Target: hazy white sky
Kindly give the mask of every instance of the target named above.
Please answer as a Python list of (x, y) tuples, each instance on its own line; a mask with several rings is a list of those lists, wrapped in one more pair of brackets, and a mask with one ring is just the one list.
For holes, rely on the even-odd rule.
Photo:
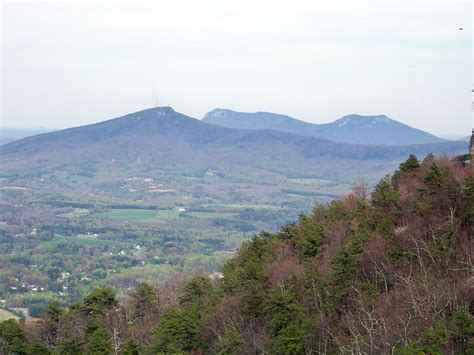
[(158, 90), (160, 103), (196, 118), (217, 107), (246, 111), (267, 111), (281, 113), (315, 123), (328, 122), (350, 113), (371, 114), (386, 114), (397, 120), (437, 134), (469, 134), (471, 126), (471, 1), (442, 0), (379, 0), (357, 1), (353, 0), (231, 1), (214, 0), (94, 1), (2, 1), (2, 102), (1, 121), (3, 126), (60, 128), (92, 123), (153, 106), (155, 86)]

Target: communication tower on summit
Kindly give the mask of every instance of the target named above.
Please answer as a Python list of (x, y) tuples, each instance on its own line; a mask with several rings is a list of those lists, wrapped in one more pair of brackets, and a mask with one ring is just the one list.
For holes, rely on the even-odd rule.
[(155, 87), (154, 92), (154, 106), (152, 107), (157, 108), (158, 108), (158, 102), (159, 104), (158, 97), (158, 91), (157, 87)]

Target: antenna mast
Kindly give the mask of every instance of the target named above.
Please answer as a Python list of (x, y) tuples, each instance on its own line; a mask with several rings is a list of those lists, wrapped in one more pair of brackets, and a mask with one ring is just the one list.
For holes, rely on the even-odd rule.
[(158, 108), (158, 102), (159, 104), (158, 97), (158, 91), (157, 87), (155, 87), (154, 92), (154, 107), (157, 108)]

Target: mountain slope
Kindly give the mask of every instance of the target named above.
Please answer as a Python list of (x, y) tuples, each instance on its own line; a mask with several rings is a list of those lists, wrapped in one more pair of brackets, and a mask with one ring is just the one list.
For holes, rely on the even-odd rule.
[(27, 137), (35, 135), (52, 131), (52, 129), (40, 128), (20, 128), (0, 127), (0, 145), (6, 144)]
[[(219, 127), (178, 113), (169, 108), (153, 108), (95, 124), (48, 133), (26, 138), (0, 147), (0, 164), (4, 180), (0, 185), (0, 189), (33, 188), (42, 194), (52, 190), (77, 200), (80, 194), (92, 194), (105, 203), (119, 200), (126, 204), (129, 197), (120, 186), (125, 186), (128, 178), (138, 176), (161, 180), (166, 176), (171, 189), (175, 191), (171, 197), (176, 205), (181, 198), (187, 197), (182, 203), (192, 201), (196, 203), (240, 203), (244, 201), (251, 204), (280, 204), (300, 210), (309, 207), (313, 199), (327, 201), (349, 190), (353, 184), (362, 180), (370, 185), (392, 170), (411, 153), (423, 157), (430, 153), (451, 155), (465, 153), (466, 147), (464, 142), (451, 142), (398, 146), (374, 146), (343, 143), (271, 130), (242, 130)], [(160, 193), (148, 193), (142, 194), (137, 193), (134, 198), (146, 200), (148, 204), (163, 204), (171, 200)], [(92, 178), (91, 184), (81, 185), (82, 190), (79, 194), (78, 186), (69, 186), (63, 176), (83, 176)], [(197, 176), (208, 171), (215, 171), (220, 177), (210, 184), (203, 180), (189, 180), (187, 176)], [(41, 182), (42, 175), (55, 177)], [(87, 197), (79, 197), (83, 202), (87, 202)]]
[(391, 119), (384, 115), (371, 116), (349, 115), (328, 124), (313, 124), (282, 115), (264, 112), (250, 113), (244, 113), (223, 109), (215, 109), (204, 116), (202, 121), (225, 127), (245, 129), (268, 129), (343, 142), (358, 144), (383, 145), (399, 145), (433, 143), (443, 142), (443, 140), (428, 133), (411, 127)]
[(298, 120), (288, 116), (273, 113), (263, 112), (250, 113), (238, 112), (226, 109), (216, 109), (205, 114), (202, 121), (224, 127), (239, 129), (262, 130), (273, 130), (297, 134), (314, 137), (321, 137), (319, 133), (320, 129), (319, 125), (313, 124)]
[(296, 165), (330, 159), (357, 160), (397, 160), (411, 153), (422, 155), (430, 153), (455, 153), (465, 151), (464, 143), (453, 142), (392, 147), (381, 147), (338, 143), (331, 141), (281, 132), (265, 130), (241, 130), (225, 128), (209, 124), (178, 113), (169, 107), (144, 110), (114, 119), (95, 124), (48, 133), (26, 138), (0, 147), (0, 161), (5, 169), (14, 169), (21, 166), (32, 169), (39, 166), (52, 167), (67, 164), (109, 164), (123, 166), (138, 162), (143, 166), (175, 166), (192, 167), (213, 165), (222, 166), (241, 164), (257, 167), (264, 165), (275, 167), (284, 164)]

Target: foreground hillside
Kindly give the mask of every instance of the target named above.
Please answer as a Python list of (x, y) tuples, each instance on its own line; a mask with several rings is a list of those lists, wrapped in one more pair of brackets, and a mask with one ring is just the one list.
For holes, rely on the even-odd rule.
[(224, 127), (242, 129), (260, 130), (265, 129), (297, 134), (305, 136), (318, 138), (347, 143), (370, 145), (399, 145), (433, 143), (438, 143), (444, 140), (431, 134), (396, 121), (384, 115), (363, 116), (354, 114), (345, 116), (328, 124), (313, 124), (287, 116), (273, 113), (263, 112), (250, 113), (238, 112), (226, 109), (216, 109), (204, 115), (203, 121)]
[(80, 302), (64, 310), (58, 303), (51, 304), (38, 324), (20, 325), (12, 321), (0, 323), (2, 350), (7, 353), (39, 353), (56, 352), (64, 354), (101, 354), (184, 353), (237, 354), (261, 353), (284, 354), (324, 353), (473, 354), (474, 324), (472, 313), (472, 240), (474, 220), (474, 167), (455, 164), (443, 158), (426, 157), (421, 164), (413, 155), (391, 176), (382, 179), (370, 195), (361, 185), (345, 198), (317, 206), (311, 214), (300, 216), (297, 223), (288, 225), (276, 233), (262, 232), (243, 245), (239, 253), (225, 264), (221, 274), (214, 277), (196, 276), (188, 282), (179, 277), (163, 285), (155, 286), (141, 284), (123, 298), (117, 299), (112, 289), (96, 289)]

